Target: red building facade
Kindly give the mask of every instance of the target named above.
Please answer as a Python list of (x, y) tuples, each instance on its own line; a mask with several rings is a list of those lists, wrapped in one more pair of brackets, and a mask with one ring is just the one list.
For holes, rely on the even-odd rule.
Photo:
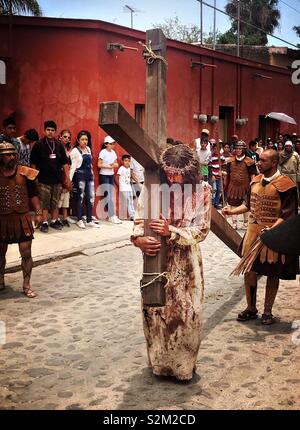
[[(0, 86), (0, 120), (15, 111), (19, 135), (27, 128), (35, 127), (42, 133), (44, 120), (53, 119), (58, 123), (58, 130), (69, 127), (74, 137), (81, 128), (92, 132), (95, 168), (97, 155), (105, 134), (98, 126), (99, 102), (119, 100), (126, 109), (142, 123), (144, 114), (145, 92), (145, 62), (142, 56), (142, 47), (137, 42), (145, 40), (145, 33), (101, 21), (26, 17), (13, 17), (10, 25), (8, 17), (0, 17), (0, 57), (6, 69), (6, 83)], [(300, 120), (300, 87), (291, 82), (292, 71), (284, 68), (257, 63), (189, 44), (168, 40), (167, 49), (167, 135), (191, 145), (203, 127), (208, 128), (213, 136), (226, 141), (234, 132), (247, 141), (256, 137), (275, 137), (278, 132), (300, 132), (297, 127), (271, 120), (265, 120), (264, 116), (271, 111), (283, 112)], [(139, 50), (107, 50), (109, 42), (133, 47)], [(236, 125), (236, 118), (247, 118), (247, 123), (241, 126)], [(199, 120), (199, 114), (208, 115), (208, 122), (202, 124)], [(219, 122), (211, 122), (210, 116), (219, 116)]]

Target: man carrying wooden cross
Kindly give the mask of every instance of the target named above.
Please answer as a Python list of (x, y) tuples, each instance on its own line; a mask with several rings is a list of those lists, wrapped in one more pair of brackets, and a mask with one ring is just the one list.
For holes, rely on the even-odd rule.
[[(145, 168), (145, 178), (144, 191), (148, 191), (146, 198), (141, 195), (136, 214), (141, 220), (137, 222), (132, 240), (144, 251), (143, 277), (141, 283), (144, 331), (147, 343), (149, 360), (154, 373), (158, 375), (172, 375), (179, 379), (186, 380), (191, 379), (196, 362), (200, 341), (202, 321), (203, 271), (199, 243), (209, 232), (211, 219), (211, 230), (237, 254), (241, 238), (238, 234), (214, 208), (211, 209), (210, 187), (201, 183), (199, 176), (199, 162), (195, 158), (191, 149), (181, 144), (166, 149), (166, 66), (165, 58), (166, 50), (166, 41), (161, 29), (153, 29), (146, 32), (147, 40), (145, 57), (147, 61), (146, 76), (146, 101), (145, 130), (143, 130), (118, 102), (105, 102), (100, 104), (99, 125)], [(181, 201), (182, 193), (178, 193), (177, 197), (170, 194), (170, 213), (165, 214), (164, 220), (160, 215), (164, 199), (161, 192), (155, 192), (155, 185), (172, 185), (180, 188), (191, 187), (186, 199)], [(181, 209), (182, 215), (178, 215), (174, 209)], [(145, 203), (145, 214), (141, 213)]]
[[(167, 258), (165, 294), (165, 306), (151, 307), (143, 305), (143, 324), (148, 350), (148, 356), (154, 375), (173, 376), (180, 380), (191, 380), (196, 366), (197, 356), (201, 340), (203, 294), (204, 290), (203, 270), (201, 252), (199, 243), (205, 239), (210, 229), (211, 207), (211, 196), (210, 187), (206, 182), (200, 183), (199, 173), (199, 163), (190, 148), (185, 145), (181, 144), (167, 149), (162, 153), (160, 166), (162, 175), (169, 186), (179, 185), (182, 192), (171, 194), (169, 218), (151, 220), (149, 226), (151, 230), (167, 240)], [(155, 256), (159, 251), (161, 246), (160, 242), (150, 235), (144, 235), (144, 193), (142, 192), (137, 206), (135, 226), (131, 241), (148, 256)], [(191, 194), (185, 195), (185, 185), (191, 185)], [(180, 218), (175, 217), (177, 212), (181, 214)]]

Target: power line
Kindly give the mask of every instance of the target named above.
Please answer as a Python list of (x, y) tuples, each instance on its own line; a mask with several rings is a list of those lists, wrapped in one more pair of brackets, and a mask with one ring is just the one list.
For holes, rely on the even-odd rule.
[(295, 8), (284, 1), (283, 0), (279, 0), (279, 1), (287, 6), (293, 10), (300, 14), (300, 11)]
[[(281, 38), (277, 36), (275, 36), (267, 32), (261, 28), (242, 19), (240, 19), (240, 23), (241, 22), (264, 33), (269, 36), (286, 43), (291, 46), (296, 47), (294, 48), (299, 49), (298, 46)], [(214, 9), (219, 12), (235, 20), (237, 20), (237, 17), (227, 13), (226, 12), (203, 1), (202, 4), (210, 8)]]

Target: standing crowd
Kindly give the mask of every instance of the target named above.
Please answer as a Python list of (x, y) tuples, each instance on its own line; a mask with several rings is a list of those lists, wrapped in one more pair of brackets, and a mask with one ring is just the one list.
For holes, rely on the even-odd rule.
[[(13, 117), (7, 117), (2, 123), (3, 129), (0, 135), (0, 142), (12, 143), (16, 149), (18, 165), (30, 167), (38, 171), (36, 184), (41, 205), (42, 219), (39, 228), (41, 232), (47, 233), (50, 227), (57, 230), (76, 224), (81, 229), (88, 227), (99, 228), (98, 218), (93, 215), (95, 200), (95, 174), (93, 166), (93, 157), (91, 133), (86, 130), (80, 130), (72, 145), (72, 134), (67, 128), (58, 133), (56, 123), (51, 120), (45, 121), (44, 126), (43, 136), (39, 137), (38, 132), (34, 128), (26, 130), (21, 136), (17, 137), (16, 123)], [(133, 220), (135, 209), (134, 199), (138, 196), (144, 180), (144, 168), (128, 154), (124, 154), (119, 162), (114, 148), (115, 140), (111, 137), (106, 135), (98, 159), (100, 194), (103, 198), (104, 207), (100, 217), (118, 225), (122, 222), (120, 218)], [(116, 213), (115, 182), (119, 187), (119, 218)], [(117, 174), (113, 171), (118, 168)]]

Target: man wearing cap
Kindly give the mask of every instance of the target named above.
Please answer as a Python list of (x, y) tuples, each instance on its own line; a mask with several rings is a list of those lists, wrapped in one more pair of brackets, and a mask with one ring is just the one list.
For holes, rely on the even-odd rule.
[(209, 136), (209, 130), (207, 129), (202, 129), (200, 138), (195, 139), (195, 150), (199, 160), (200, 164), (200, 173), (204, 181), (208, 181), (208, 177), (209, 171), (208, 166), (211, 155), (210, 144), (208, 140)]
[(290, 141), (286, 141), (284, 146), (284, 150), (279, 154), (279, 169), (282, 175), (288, 176), (297, 186), (300, 182), (300, 157), (297, 152), (293, 150), (293, 143)]
[(114, 192), (114, 168), (118, 167), (117, 159), (117, 155), (113, 148), (114, 148), (115, 140), (110, 136), (106, 136), (102, 145), (102, 149), (99, 154), (98, 162), (99, 174), (99, 181), (101, 189), (102, 190), (101, 195), (107, 198), (108, 216), (108, 221), (113, 223), (118, 224), (122, 223), (115, 213)]
[(30, 281), (33, 264), (31, 253), (31, 247), (33, 236), (33, 229), (31, 217), (29, 211), (31, 209), (35, 210), (36, 218), (36, 222), (40, 222), (42, 212), (34, 180), (38, 174), (37, 170), (17, 164), (17, 151), (14, 145), (10, 142), (2, 142), (0, 145), (0, 291), (5, 289), (4, 277), (6, 260), (5, 260), (8, 244), (14, 243), (18, 243), (22, 261), (21, 265), (23, 273), (23, 292), (27, 297), (32, 298), (36, 296), (35, 292), (31, 288)]
[[(245, 199), (250, 186), (250, 181), (256, 174), (256, 168), (254, 160), (253, 160), (245, 155), (246, 149), (246, 145), (244, 141), (238, 141), (235, 147), (235, 155), (229, 159), (226, 165), (226, 171), (228, 179), (227, 201), (231, 208), (232, 209), (241, 205)], [(238, 230), (237, 217), (234, 213), (232, 217), (233, 223), (233, 228)], [(244, 219), (243, 229), (247, 229), (247, 213), (243, 213)]]

